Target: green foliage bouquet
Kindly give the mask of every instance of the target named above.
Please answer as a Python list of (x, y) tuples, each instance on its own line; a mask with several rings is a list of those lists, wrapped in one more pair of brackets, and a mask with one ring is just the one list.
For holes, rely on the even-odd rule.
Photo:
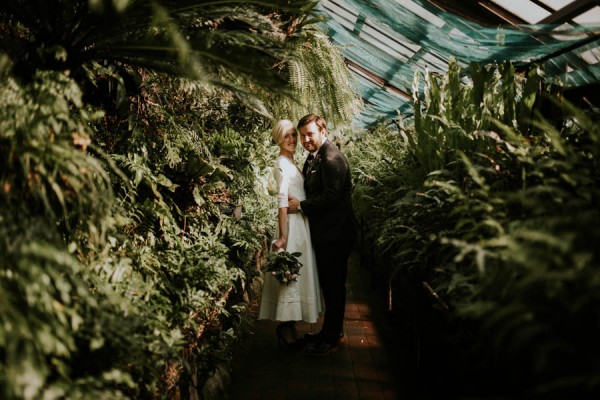
[(280, 249), (279, 251), (270, 253), (268, 257), (266, 271), (271, 273), (282, 285), (289, 285), (292, 283), (297, 282), (297, 278), (299, 274), (299, 271), (302, 266), (298, 258), (301, 254), (300, 252), (291, 253)]

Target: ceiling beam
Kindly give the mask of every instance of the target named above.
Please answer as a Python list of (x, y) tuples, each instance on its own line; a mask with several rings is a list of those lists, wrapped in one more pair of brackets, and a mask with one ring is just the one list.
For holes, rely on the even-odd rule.
[(356, 73), (361, 75), (374, 84), (389, 91), (409, 100), (413, 97), (408, 93), (391, 84), (383, 78), (373, 73), (365, 68), (346, 58), (345, 62), (349, 69)]
[(505, 9), (490, 1), (479, 1), (478, 4), (482, 7), (491, 12), (510, 24), (513, 25), (527, 24), (527, 22), (521, 18), (511, 13)]
[(539, 0), (529, 0), (533, 3), (547, 11), (551, 13), (554, 13), (556, 10), (544, 3), (543, 1)]
[(458, 16), (477, 23), (483, 26), (494, 26), (506, 22), (505, 20), (500, 18), (495, 14), (486, 9), (481, 7), (476, 0), (426, 0), (431, 4), (440, 9), (454, 14)]
[(571, 20), (581, 14), (587, 11), (600, 3), (599, 0), (577, 0), (558, 10), (547, 17), (538, 22), (544, 24), (558, 24), (566, 22)]

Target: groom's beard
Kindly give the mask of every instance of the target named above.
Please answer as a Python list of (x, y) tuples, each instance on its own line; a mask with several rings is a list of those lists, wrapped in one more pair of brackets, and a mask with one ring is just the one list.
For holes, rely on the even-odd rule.
[(315, 143), (311, 142), (312, 143), (303, 144), (303, 146), (308, 152), (313, 153), (320, 147)]

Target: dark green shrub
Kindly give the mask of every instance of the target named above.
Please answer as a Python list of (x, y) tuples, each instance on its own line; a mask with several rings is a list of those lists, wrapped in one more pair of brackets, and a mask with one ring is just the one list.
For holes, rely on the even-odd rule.
[[(431, 375), (447, 372), (442, 384), (454, 393), (523, 396), (529, 398), (562, 398), (575, 395), (593, 396), (599, 391), (596, 335), (600, 332), (598, 309), (598, 223), (598, 112), (577, 110), (555, 94), (540, 93), (541, 78), (534, 69), (527, 75), (515, 74), (510, 65), (481, 68), (474, 65), (461, 81), (458, 68), (450, 64), (450, 72), (442, 80), (430, 75), (424, 100), (416, 100), (414, 120), (404, 122), (397, 133), (389, 129), (374, 130), (353, 152), (357, 187), (354, 198), (359, 217), (371, 223), (370, 232), (376, 232), (372, 251), (379, 265), (396, 290), (394, 307), (405, 329), (419, 337), (423, 381), (442, 380)], [(551, 119), (540, 113), (552, 109)]]

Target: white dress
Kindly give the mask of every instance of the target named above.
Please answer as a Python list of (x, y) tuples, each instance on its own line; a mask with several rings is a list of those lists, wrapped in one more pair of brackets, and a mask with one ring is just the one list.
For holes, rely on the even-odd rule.
[[(298, 321), (302, 320), (309, 323), (315, 323), (323, 309), (321, 294), (316, 267), (314, 251), (312, 247), (308, 219), (301, 213), (287, 214), (287, 227), (288, 231), (286, 252), (301, 252), (299, 259), (302, 265), (296, 282), (286, 286), (281, 284), (269, 273), (265, 273), (259, 316), (259, 319), (266, 319), (282, 321)], [(288, 195), (303, 201), (306, 197), (303, 185), (304, 179), (301, 172), (291, 160), (283, 156), (278, 156), (275, 163), (274, 175), (277, 182), (278, 192), (277, 204), (279, 208), (288, 207)]]

